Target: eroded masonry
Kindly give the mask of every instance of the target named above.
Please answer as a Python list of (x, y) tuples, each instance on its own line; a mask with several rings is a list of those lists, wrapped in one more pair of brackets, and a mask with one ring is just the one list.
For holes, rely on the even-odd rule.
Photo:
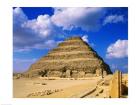
[(59, 43), (57, 47), (49, 52), (48, 54), (44, 56), (39, 60), (36, 63), (32, 64), (28, 71), (25, 73), (23, 74), (26, 75), (28, 77), (40, 77), (38, 76), (47, 77), (53, 77), (72, 78), (81, 78), (85, 77), (102, 76), (112, 73), (110, 69), (110, 68), (97, 53), (97, 52), (93, 50), (90, 46), (79, 37), (74, 37), (67, 39), (63, 42)]

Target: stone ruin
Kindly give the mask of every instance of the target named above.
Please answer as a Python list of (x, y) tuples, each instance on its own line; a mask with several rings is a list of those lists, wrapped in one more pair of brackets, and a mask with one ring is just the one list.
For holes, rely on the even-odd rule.
[(109, 66), (103, 60), (97, 53), (97, 52), (90, 47), (85, 41), (83, 41), (81, 37), (72, 37), (58, 44), (58, 46), (52, 50), (46, 55), (44, 56), (35, 63), (31, 65), (28, 71), (24, 73), (24, 76), (29, 77), (51, 77), (70, 78), (81, 78), (98, 76), (110, 74), (112, 73)]
[(128, 95), (128, 79), (127, 75), (122, 75), (122, 72), (118, 70), (116, 70), (116, 71), (113, 75), (111, 82), (110, 87), (109, 97), (112, 98), (126, 98)]

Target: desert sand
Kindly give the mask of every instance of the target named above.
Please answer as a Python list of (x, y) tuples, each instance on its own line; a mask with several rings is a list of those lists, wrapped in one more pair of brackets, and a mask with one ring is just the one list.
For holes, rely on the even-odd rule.
[[(100, 97), (107, 98), (109, 93), (108, 92), (109, 87), (109, 83), (111, 79), (112, 75), (107, 75), (103, 80), (102, 77), (96, 77), (84, 79), (80, 79), (76, 80), (72, 79), (51, 80), (46, 80), (41, 78), (27, 79), (24, 78), (16, 79), (13, 80), (13, 89), (14, 89), (13, 93), (13, 97), (16, 98), (23, 98), (27, 97), (31, 98), (35, 97), (46, 98), (78, 98), (82, 97), (84, 98), (89, 97), (87, 98), (96, 97)], [(46, 90), (57, 91), (47, 95), (48, 94), (43, 94), (43, 92), (48, 91)], [(30, 95), (31, 94), (33, 95)]]

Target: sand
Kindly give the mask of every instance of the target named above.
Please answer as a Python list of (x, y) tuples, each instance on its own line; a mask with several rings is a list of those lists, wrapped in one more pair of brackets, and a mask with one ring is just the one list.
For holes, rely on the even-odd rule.
[[(101, 82), (102, 80), (102, 78), (100, 77), (93, 77), (95, 78), (84, 80), (45, 80), (37, 78), (35, 79), (27, 79), (23, 78), (19, 79), (14, 79), (13, 82), (13, 97), (16, 98), (26, 98), (29, 94), (37, 92), (40, 92), (46, 90), (53, 90), (57, 89), (61, 90), (61, 91), (53, 93), (53, 94), (42, 96), (32, 96), (28, 98), (33, 98), (37, 97), (42, 98), (76, 98), (80, 97), (84, 94), (88, 93), (89, 91), (94, 90), (95, 87), (98, 93), (97, 83)], [(94, 92), (94, 95), (91, 94), (85, 97), (92, 98), (90, 97), (95, 97), (95, 93), (97, 92)], [(107, 91), (108, 87), (103, 87), (104, 89), (104, 91), (103, 93), (107, 92), (106, 89)], [(102, 97), (108, 97), (105, 95), (99, 95)], [(109, 80), (112, 77), (108, 77)]]

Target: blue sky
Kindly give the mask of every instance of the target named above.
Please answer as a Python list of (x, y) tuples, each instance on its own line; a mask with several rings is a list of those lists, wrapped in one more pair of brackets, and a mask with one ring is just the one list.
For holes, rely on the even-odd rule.
[(123, 72), (128, 72), (128, 7), (106, 7), (100, 8), (102, 7), (82, 8), (61, 8), (37, 7), (28, 7), (20, 8), (15, 7), (13, 10), (13, 48), (14, 46), (13, 55), (13, 68), (14, 72), (22, 72), (27, 71), (30, 65), (40, 58), (48, 53), (52, 49), (56, 47), (58, 43), (59, 43), (65, 39), (74, 36), (81, 36), (83, 40), (87, 42), (104, 60), (110, 67), (113, 72), (117, 69), (121, 70)]

